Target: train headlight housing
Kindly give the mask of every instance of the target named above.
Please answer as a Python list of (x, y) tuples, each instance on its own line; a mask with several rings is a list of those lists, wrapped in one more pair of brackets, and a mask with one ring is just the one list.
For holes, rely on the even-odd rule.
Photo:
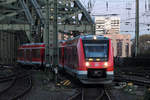
[(93, 61), (93, 59), (91, 58), (87, 59), (90, 61)]
[(98, 38), (95, 36), (92, 38), (95, 40)]
[(108, 63), (106, 61), (104, 64), (104, 67), (108, 67)]
[(96, 61), (100, 61), (99, 57), (98, 59), (97, 57)]
[(88, 67), (91, 65), (89, 64), (91, 63), (87, 62), (84, 64)]

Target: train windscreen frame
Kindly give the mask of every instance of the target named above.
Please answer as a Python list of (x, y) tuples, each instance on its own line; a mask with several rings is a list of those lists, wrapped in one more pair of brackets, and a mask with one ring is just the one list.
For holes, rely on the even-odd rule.
[(100, 61), (108, 61), (109, 51), (108, 53), (109, 49), (109, 40), (83, 40), (83, 45), (86, 62), (87, 60), (88, 62), (91, 57), (93, 60), (94, 61), (96, 61), (96, 59), (100, 59)]

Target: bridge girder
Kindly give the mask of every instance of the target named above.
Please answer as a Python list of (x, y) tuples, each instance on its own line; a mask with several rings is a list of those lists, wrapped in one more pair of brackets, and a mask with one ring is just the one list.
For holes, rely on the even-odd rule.
[[(35, 42), (42, 42), (43, 40), (44, 31), (43, 30), (45, 22), (46, 10), (46, 0), (7, 0), (0, 2), (0, 6), (3, 10), (3, 13), (1, 13), (0, 18), (0, 30), (22, 30), (26, 31), (28, 37), (30, 41)], [(93, 33), (94, 31), (93, 22), (89, 14), (86, 10), (82, 5), (79, 0), (58, 0), (58, 32), (68, 32), (77, 31), (81, 33)], [(53, 26), (52, 26), (54, 19), (53, 21), (53, 16), (54, 12), (53, 11), (54, 7), (53, 0), (49, 0), (50, 14), (50, 21), (49, 25), (50, 27), (50, 31), (53, 31)], [(24, 5), (21, 4), (21, 2), (24, 2)]]

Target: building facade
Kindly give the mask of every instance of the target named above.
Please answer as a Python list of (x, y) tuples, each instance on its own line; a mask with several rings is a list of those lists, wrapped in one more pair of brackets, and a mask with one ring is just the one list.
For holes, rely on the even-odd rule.
[(115, 34), (119, 34), (120, 32), (120, 17), (118, 15), (114, 14), (110, 15), (97, 15), (95, 16), (95, 20), (96, 28), (95, 26), (96, 30), (96, 34), (100, 35), (103, 34), (113, 34), (111, 33)]
[(129, 34), (120, 34), (120, 17), (116, 14), (111, 14), (109, 15), (96, 15), (95, 18), (96, 31), (96, 35), (104, 35), (104, 36), (109, 38), (112, 39), (112, 43), (114, 50), (114, 57), (130, 57), (131, 55), (131, 35)]
[(131, 57), (131, 43), (130, 38), (131, 40), (131, 35), (129, 34), (106, 34), (103, 36), (110, 38), (112, 40), (112, 44), (114, 49), (114, 57)]

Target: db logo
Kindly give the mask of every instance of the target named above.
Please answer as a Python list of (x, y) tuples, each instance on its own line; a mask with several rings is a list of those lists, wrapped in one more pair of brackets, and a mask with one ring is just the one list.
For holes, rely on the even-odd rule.
[(95, 67), (99, 66), (98, 62), (97, 64), (96, 62)]

